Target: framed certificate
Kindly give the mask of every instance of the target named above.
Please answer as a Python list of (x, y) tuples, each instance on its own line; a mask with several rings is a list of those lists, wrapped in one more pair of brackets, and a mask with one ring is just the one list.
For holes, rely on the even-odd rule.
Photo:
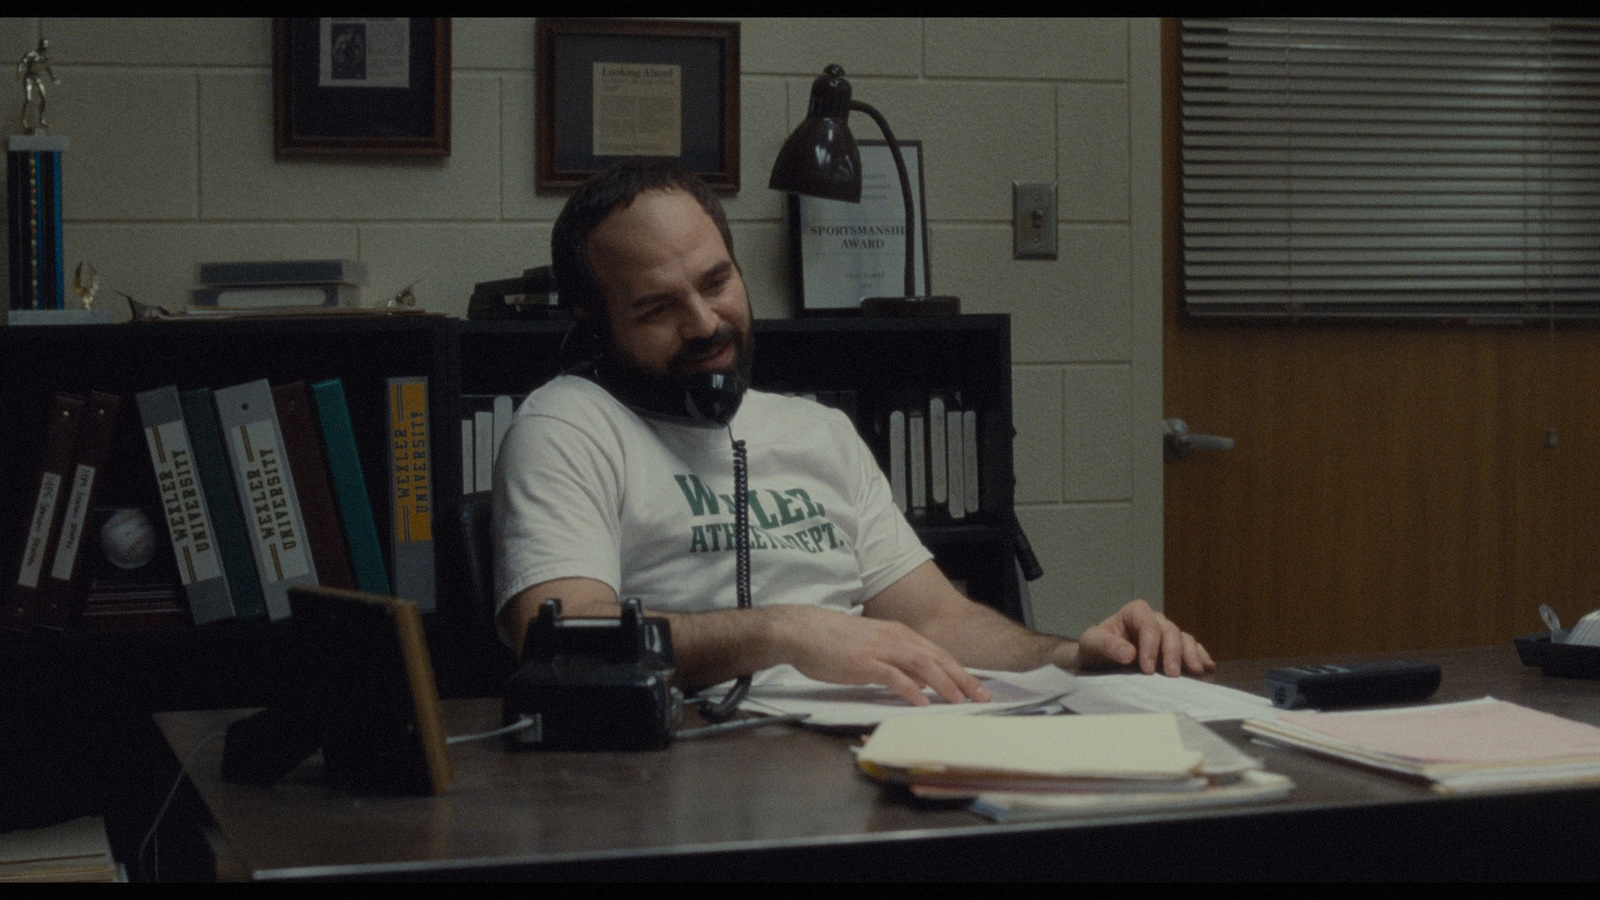
[(539, 18), (536, 24), (537, 116), (536, 188), (575, 187), (592, 174), (628, 157), (662, 157), (674, 159), (719, 191), (739, 190), (739, 24), (735, 22)]
[[(791, 234), (799, 283), (796, 292), (799, 314), (845, 315), (859, 314), (862, 298), (904, 296), (905, 240), (905, 216), (901, 187), (890, 150), (884, 141), (859, 141), (863, 181), (860, 204), (792, 195), (790, 208)], [(931, 294), (921, 145), (920, 141), (899, 141), (910, 179), (916, 232), (915, 283), (920, 294)]]

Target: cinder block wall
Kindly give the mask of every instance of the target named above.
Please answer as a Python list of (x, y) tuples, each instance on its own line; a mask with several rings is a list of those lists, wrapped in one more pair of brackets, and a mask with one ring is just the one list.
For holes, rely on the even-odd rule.
[[(1040, 627), (1074, 634), (1135, 595), (1159, 603), (1161, 591), (1159, 72), (1157, 22), (1125, 19), (753, 19), (742, 22), (742, 191), (726, 200), (757, 316), (791, 315), (782, 196), (764, 188), (770, 162), (788, 131), (804, 114), (811, 79), (830, 61), (843, 65), (859, 97), (882, 110), (901, 138), (923, 140), (935, 291), (960, 295), (965, 312), (1009, 312), (1013, 322), (1017, 489), (1020, 516), (1048, 574), (1030, 587)], [(198, 260), (349, 256), (368, 263), (367, 304), (377, 304), (412, 281), (423, 306), (462, 316), (473, 284), (548, 262), (547, 235), (565, 195), (534, 190), (533, 19), (454, 20), (453, 149), (446, 160), (276, 159), (273, 152), (269, 19), (45, 19), (58, 84), (50, 86), (49, 121), (72, 141), (65, 164), (66, 265), (92, 260), (106, 289), (175, 308), (184, 302)], [(1011, 260), (1011, 181), (1058, 181), (1060, 257), (1056, 262)], [(0, 18), (0, 62), (11, 67), (36, 42), (38, 18)], [(15, 81), (1, 112), (13, 133), (22, 90)], [(878, 137), (864, 119), (857, 134)]]

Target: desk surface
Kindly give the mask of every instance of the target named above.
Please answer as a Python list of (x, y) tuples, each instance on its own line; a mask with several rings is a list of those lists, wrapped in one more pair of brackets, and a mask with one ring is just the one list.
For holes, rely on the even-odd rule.
[[(452, 746), (457, 784), (441, 798), (357, 797), (326, 788), (313, 761), (270, 789), (220, 783), (221, 740), (200, 748), (190, 774), (241, 867), (258, 878), (847, 879), (1402, 879), (1593, 878), (1600, 874), (1600, 835), (1590, 826), (1600, 809), (1600, 789), (1455, 798), (1438, 797), (1419, 784), (1286, 750), (1247, 744), (1236, 722), (1214, 728), (1297, 783), (1290, 799), (1259, 805), (1091, 820), (996, 825), (958, 806), (920, 804), (890, 796), (854, 771), (849, 739), (775, 725), (714, 738), (677, 742), (664, 751), (636, 753), (506, 753), (496, 739)], [(1437, 702), (1492, 696), (1600, 725), (1600, 681), (1547, 678), (1522, 666), (1509, 646), (1406, 653), (1445, 668)], [(181, 760), (240, 712), (161, 713), (157, 720)], [(498, 700), (446, 702), (447, 734), (481, 732), (499, 725)], [(1265, 670), (1284, 661), (1222, 663), (1215, 681), (1260, 693)]]

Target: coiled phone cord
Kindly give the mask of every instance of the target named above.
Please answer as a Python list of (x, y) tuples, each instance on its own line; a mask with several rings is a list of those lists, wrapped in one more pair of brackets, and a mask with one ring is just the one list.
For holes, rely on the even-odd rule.
[[(736, 574), (736, 595), (738, 608), (747, 609), (752, 607), (750, 581), (750, 541), (748, 529), (749, 508), (748, 495), (748, 467), (745, 441), (732, 439), (731, 426), (729, 432), (733, 453)], [(703, 717), (714, 724), (730, 718), (745, 698), (751, 685), (751, 675), (743, 675), (720, 701), (703, 700), (698, 708)]]

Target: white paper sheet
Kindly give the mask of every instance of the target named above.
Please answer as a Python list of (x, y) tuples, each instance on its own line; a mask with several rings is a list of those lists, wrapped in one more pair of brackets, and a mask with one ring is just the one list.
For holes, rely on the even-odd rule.
[(1109, 673), (1094, 675), (1079, 675), (1074, 679), (1070, 695), (1064, 700), (1066, 708), (1079, 713), (1182, 712), (1199, 721), (1214, 721), (1252, 718), (1273, 719), (1279, 711), (1264, 697), (1187, 677), (1175, 678), (1159, 675)]
[[(1071, 691), (1074, 675), (1051, 665), (1023, 673), (971, 670), (982, 679), (994, 698), (991, 702), (948, 704), (926, 690), (931, 702), (926, 706), (912, 706), (885, 687), (872, 685), (858, 686), (831, 684), (810, 679), (788, 665), (758, 672), (742, 710), (777, 715), (796, 713), (808, 713), (807, 725), (824, 727), (872, 727), (890, 716), (1000, 714), (1042, 704), (1050, 711), (1062, 710), (1054, 700)], [(724, 686), (710, 693), (717, 697)]]

